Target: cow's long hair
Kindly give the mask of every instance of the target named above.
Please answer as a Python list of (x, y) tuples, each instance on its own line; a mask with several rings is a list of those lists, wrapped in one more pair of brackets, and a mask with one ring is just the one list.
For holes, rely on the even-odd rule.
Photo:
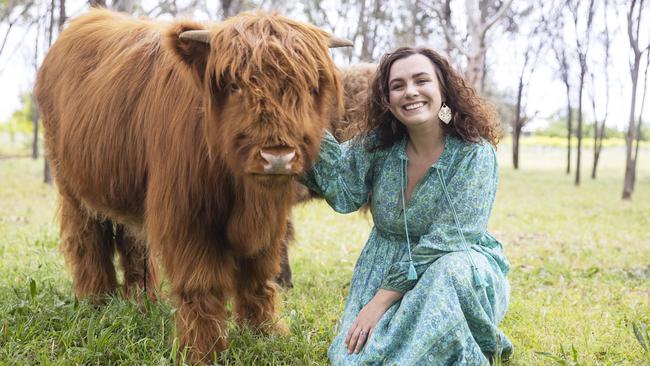
[(367, 102), (371, 85), (377, 70), (377, 65), (370, 63), (360, 63), (340, 68), (341, 77), (343, 85), (344, 95), (344, 112), (343, 117), (334, 119), (331, 123), (331, 132), (339, 142), (347, 141), (360, 134), (364, 125), (365, 116), (367, 112), (366, 107)]

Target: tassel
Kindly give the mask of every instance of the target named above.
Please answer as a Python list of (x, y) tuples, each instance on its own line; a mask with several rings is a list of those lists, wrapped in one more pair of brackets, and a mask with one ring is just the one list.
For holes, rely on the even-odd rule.
[(410, 261), (410, 262), (407, 279), (410, 280), (417, 280), (417, 274), (416, 270), (412, 261)]
[(486, 287), (486, 284), (484, 280), (478, 270), (478, 268), (473, 266), (472, 268), (473, 272), (473, 276), (474, 282), (477, 287), (482, 288)]

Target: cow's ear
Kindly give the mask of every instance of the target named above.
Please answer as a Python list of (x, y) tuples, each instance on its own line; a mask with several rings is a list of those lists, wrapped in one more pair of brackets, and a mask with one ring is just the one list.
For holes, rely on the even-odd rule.
[(177, 57), (182, 64), (189, 68), (199, 85), (202, 85), (202, 81), (204, 77), (207, 60), (210, 51), (209, 34), (202, 24), (186, 21), (173, 24), (166, 37), (167, 45)]

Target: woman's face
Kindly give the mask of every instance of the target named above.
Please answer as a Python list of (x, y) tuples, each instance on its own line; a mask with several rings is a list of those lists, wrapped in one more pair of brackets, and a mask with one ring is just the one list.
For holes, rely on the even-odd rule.
[(425, 124), (439, 123), (438, 113), (442, 103), (442, 98), (433, 63), (425, 55), (416, 54), (395, 61), (390, 68), (388, 85), (389, 95), (389, 108), (393, 115), (408, 128), (419, 126)]

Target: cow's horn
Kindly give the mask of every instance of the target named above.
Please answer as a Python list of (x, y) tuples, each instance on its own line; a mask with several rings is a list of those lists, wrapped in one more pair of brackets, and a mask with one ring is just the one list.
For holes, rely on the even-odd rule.
[(345, 39), (338, 38), (333, 36), (330, 36), (329, 44), (329, 48), (350, 47), (354, 45), (352, 41)]
[(192, 40), (205, 43), (210, 43), (210, 32), (206, 30), (192, 30), (190, 31), (186, 31), (181, 33), (179, 36), (180, 39), (188, 40)]

